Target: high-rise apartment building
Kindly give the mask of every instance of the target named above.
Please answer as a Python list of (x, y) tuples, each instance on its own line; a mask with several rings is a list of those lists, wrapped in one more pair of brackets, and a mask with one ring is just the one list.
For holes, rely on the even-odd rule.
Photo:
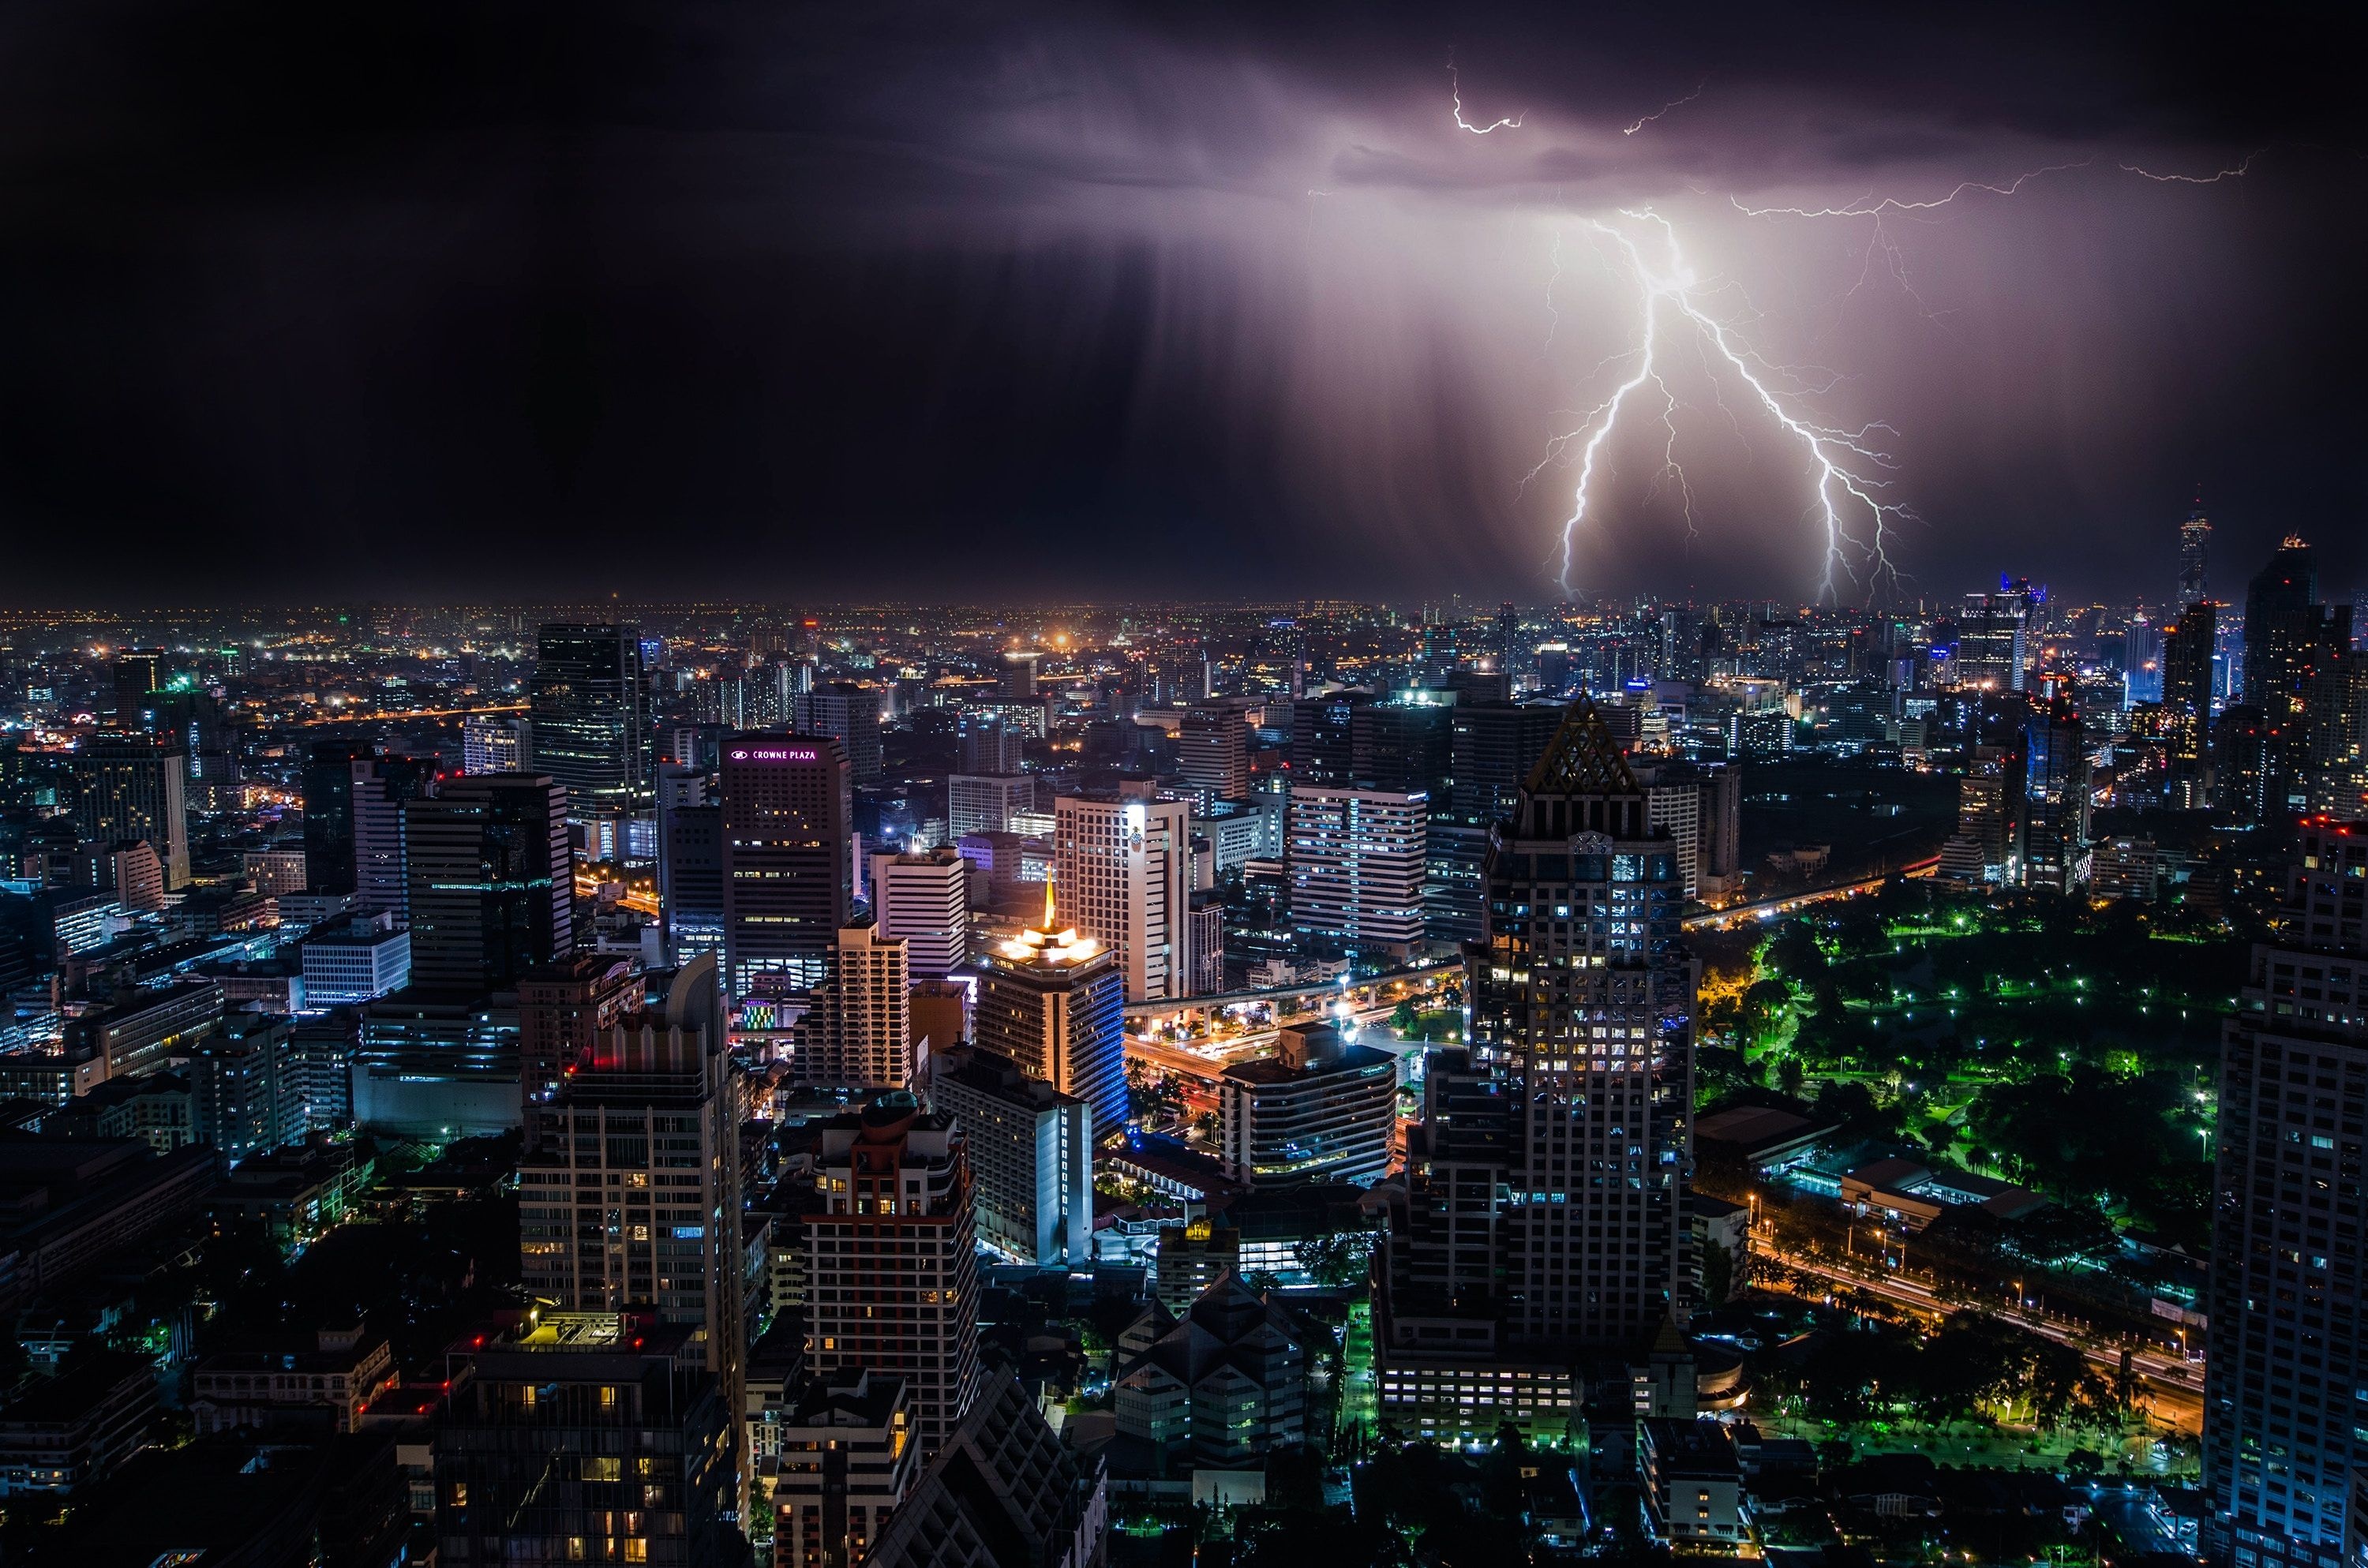
[(2002, 579), (1999, 591), (1968, 593), (1957, 624), (1956, 676), (1960, 686), (1993, 691), (2021, 691), (2025, 689), (2030, 618), (2044, 596), (2024, 583)]
[(1129, 1002), (1180, 999), (1189, 994), (1191, 971), (1188, 916), (1191, 887), (1190, 803), (1131, 794), (1117, 796), (1062, 796), (1054, 809), (1055, 892), (1062, 920), (1116, 951)]
[(928, 1096), (931, 1107), (962, 1127), (973, 1177), (977, 1232), (982, 1242), (999, 1253), (1037, 1267), (1087, 1267), (1091, 1264), (1093, 1127), (1087, 1103), (1021, 1070), (1018, 1062), (983, 1049), (957, 1047), (932, 1053)]
[(1008, 722), (1000, 711), (970, 708), (961, 714), (957, 734), (957, 761), (961, 773), (978, 775), (1014, 775), (1022, 771), (1027, 733), (1019, 724)]
[(414, 986), (473, 994), (508, 988), (532, 969), (557, 960), (574, 947), (574, 882), (568, 840), (566, 792), (554, 779), (536, 775), (487, 775), (448, 780), (438, 794), (407, 802), (404, 827)]
[(1354, 724), (1356, 710), (1374, 700), (1372, 692), (1354, 687), (1303, 699), (1293, 704), (1290, 770), (1293, 786), (1346, 784), (1355, 781)]
[(912, 979), (940, 979), (966, 961), (969, 949), (968, 864), (952, 846), (896, 855), (874, 855), (871, 859), (870, 891), (876, 922), (882, 935), (905, 941)]
[(381, 754), (354, 760), (349, 792), (355, 868), (355, 909), (365, 915), (387, 914), (407, 921), (409, 891), (405, 854), (405, 812), (408, 802), (434, 794), (438, 780), (437, 757)]
[(1035, 778), (1024, 774), (995, 775), (959, 773), (949, 777), (949, 834), (957, 838), (973, 833), (999, 833), (1010, 831), (1013, 815), (1036, 810)]
[(839, 1376), (810, 1380), (797, 1392), (771, 1432), (779, 1446), (772, 1503), (775, 1523), (774, 1568), (854, 1568), (867, 1561), (868, 1549), (905, 1498), (920, 1471), (919, 1450), (913, 1441), (909, 1394), (903, 1380), (858, 1369)]
[(528, 1103), (520, 1178), (521, 1278), (529, 1294), (574, 1312), (654, 1312), (660, 1322), (687, 1329), (734, 1410), (739, 1409), (747, 1324), (740, 1218), (739, 1090), (732, 1072), (714, 959), (703, 954), (667, 978), (663, 997), (610, 1023), (572, 1062), (550, 1096)]
[(839, 741), (851, 784), (860, 787), (878, 783), (883, 771), (880, 731), (880, 693), (850, 682), (832, 682), (792, 698), (792, 723), (799, 732), (809, 736), (830, 736)]
[(920, 1043), (912, 1035), (906, 945), (870, 924), (846, 927), (837, 933), (827, 981), (814, 988), (791, 1069), (801, 1084), (862, 1089), (903, 1089), (914, 1085), (923, 1066)]
[(1412, 1146), (1408, 1210), (1390, 1239), (1376, 1321), (1384, 1405), (1415, 1431), (1508, 1418), (1533, 1426), (1566, 1417), (1574, 1369), (1601, 1358), (1637, 1361), (1663, 1323), (1688, 1315), (1693, 1269), (1682, 1196), (1690, 1172), (1696, 966), (1679, 941), (1680, 882), (1674, 846), (1648, 826), (1646, 796), (1601, 718), (1585, 702), (1571, 710), (1492, 839), (1487, 864), (1487, 937), (1468, 960), (1472, 1048), (1435, 1058), (1428, 1081), (1431, 1118)]
[(803, 993), (822, 983), (851, 904), (851, 801), (847, 763), (840, 741), (828, 735), (735, 734), (723, 745), (720, 769), (723, 844), (723, 926), (727, 994), (735, 1001), (754, 994)]
[(1100, 942), (1058, 925), (1049, 885), (1042, 924), (1014, 939), (996, 944), (980, 956), (973, 1026), (975, 1043), (1018, 1063), (1022, 1070), (1090, 1107), (1093, 1136), (1098, 1142), (1125, 1125), (1127, 1111), (1123, 1024), (1123, 979), (1114, 953)]
[(2226, 1025), (2219, 1085), (2214, 1242), (2211, 1269), (2203, 1471), (2219, 1551), (2238, 1568), (2352, 1568), (2360, 1561), (2368, 1447), (2361, 1391), (2368, 1382), (2368, 1326), (2362, 1311), (2363, 1203), (2359, 1177), (2368, 1087), (2368, 824), (2316, 816), (2304, 819), (2279, 939), (2254, 945), (2238, 1015)]
[(530, 685), (529, 768), (556, 780), (564, 789), (571, 821), (619, 820), (646, 808), (653, 760), (640, 639), (633, 626), (555, 623), (540, 628), (536, 670)]
[(587, 1058), (626, 1016), (643, 1008), (645, 991), (630, 960), (614, 955), (580, 954), (528, 972), (517, 981), (521, 1085), (524, 1104), (552, 1099), (577, 1062)]
[(507, 715), (478, 715), (465, 718), (462, 726), (463, 771), (470, 774), (515, 772), (522, 770), (526, 759), (519, 719)]
[(1240, 799), (1249, 791), (1249, 772), (1247, 715), (1238, 700), (1196, 704), (1186, 710), (1177, 734), (1178, 770), (1183, 780), (1203, 810), (1216, 799)]
[(1406, 958), (1423, 945), (1429, 800), (1426, 793), (1344, 787), (1295, 788), (1290, 798), (1285, 835), (1292, 925), (1301, 935), (1365, 953)]
[(185, 792), (188, 755), (177, 746), (141, 737), (103, 735), (85, 742), (72, 756), (73, 824), (82, 838), (109, 845), (131, 838), (144, 841), (155, 851), (167, 891), (187, 887), (191, 875)]
[(809, 1265), (808, 1354), (814, 1373), (831, 1377), (862, 1368), (905, 1380), (911, 1392), (914, 1424), (924, 1460), (943, 1446), (968, 1408), (977, 1383), (979, 1286), (976, 1270), (973, 1186), (962, 1131), (951, 1117), (927, 1112), (913, 1093), (895, 1090), (825, 1124), (816, 1162), (816, 1187), (823, 1204), (806, 1218)]

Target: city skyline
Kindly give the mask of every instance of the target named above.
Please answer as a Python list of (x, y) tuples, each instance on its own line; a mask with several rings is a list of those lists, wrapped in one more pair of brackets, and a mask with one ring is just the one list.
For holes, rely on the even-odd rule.
[[(116, 599), (310, 597), (365, 574), (389, 598), (464, 598), (525, 583), (566, 597), (1042, 593), (1042, 551), (1064, 594), (1124, 597), (1154, 572), (1187, 597), (1257, 581), (1281, 592), (1398, 596), (1413, 585), (1533, 602), (1560, 591), (1815, 599), (1827, 568), (1808, 448), (1675, 315), (1663, 344), (1687, 488), (1670, 476), (1652, 385), (1607, 441), (1567, 574), (1558, 556), (1588, 420), (1634, 368), (1652, 282), (1727, 326), (1785, 415), (1825, 429), (1882, 425), (1891, 552), (1907, 595), (1948, 596), (2005, 566), (2105, 597), (2162, 591), (2138, 563), (2203, 488), (2222, 560), (2257, 559), (2289, 531), (2313, 538), (2337, 592), (2360, 579), (2357, 481), (2339, 456), (2362, 409), (2349, 358), (2362, 308), (2339, 270), (2357, 246), (2359, 165), (2333, 68), (2273, 27), (2238, 32), (2171, 15), (1790, 19), (1736, 7), (1668, 20), (1620, 13), (1576, 29), (1543, 7), (1455, 17), (1202, 7), (1173, 18), (1086, 6), (1005, 8), (994, 16), (573, 12), (562, 49), (548, 17), (429, 12), (286, 27), (259, 52), (228, 17), (174, 21), (170, 63), (124, 47), (135, 19), (64, 16), (18, 28), (16, 71), (89, 84), (71, 116), (42, 92), (11, 94), (0, 262), (20, 284), (0, 387), (0, 510), (12, 520), (13, 602), (89, 602), (71, 561), (91, 529), (125, 542), (106, 586)], [(1868, 563), (1852, 554), (1830, 595), (1864, 603)], [(917, 22), (933, 48), (895, 50)]]

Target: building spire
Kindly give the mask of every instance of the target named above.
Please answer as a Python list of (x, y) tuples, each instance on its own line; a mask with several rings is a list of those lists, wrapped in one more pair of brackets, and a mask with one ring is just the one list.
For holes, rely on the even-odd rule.
[(1638, 793), (1641, 789), (1617, 741), (1590, 698), (1582, 697), (1570, 707), (1546, 749), (1527, 778), (1524, 789), (1527, 795), (1600, 795)]
[(1044, 905), (1042, 930), (1048, 934), (1056, 931), (1055, 890), (1053, 881), (1048, 877), (1044, 886)]

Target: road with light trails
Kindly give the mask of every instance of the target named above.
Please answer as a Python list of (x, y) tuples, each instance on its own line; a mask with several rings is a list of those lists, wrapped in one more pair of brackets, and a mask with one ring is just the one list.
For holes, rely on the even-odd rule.
[[(1205, 1042), (1205, 1049), (1194, 1050), (1129, 1034), (1124, 1040), (1125, 1053), (1162, 1070), (1214, 1083), (1231, 1062), (1272, 1055), (1280, 1030), (1272, 1028)], [(1398, 1004), (1395, 1000), (1352, 1010), (1352, 1015), (1361, 1025), (1392, 1016)], [(1321, 1021), (1331, 1021), (1334, 1015), (1326, 1014)]]
[[(2135, 1377), (2148, 1387), (2157, 1414), (2182, 1427), (2200, 1430), (2203, 1385), (2203, 1368), (2157, 1350), (2133, 1349), (2130, 1365)], [(1767, 1247), (1764, 1236), (1754, 1236), (1755, 1250), (1788, 1267), (1817, 1277), (1832, 1284), (1861, 1290), (1895, 1303), (1945, 1315), (1962, 1305), (1936, 1299), (1930, 1288), (1897, 1273), (1864, 1275), (1827, 1261)], [(2034, 1312), (1997, 1312), (1975, 1305), (1975, 1309), (2078, 1350), (2094, 1366), (2110, 1374), (2119, 1373), (2120, 1349), (2101, 1349), (2079, 1344), (2076, 1332), (2052, 1318)]]
[[(1809, 905), (1880, 891), (1895, 873), (1887, 871), (1872, 878), (1714, 911), (1683, 919), (1682, 929), (1690, 930), (1728, 928), (1753, 921), (1763, 920)], [(1911, 879), (1929, 878), (1936, 873), (1940, 858), (1937, 855), (1903, 866), (1896, 874)]]

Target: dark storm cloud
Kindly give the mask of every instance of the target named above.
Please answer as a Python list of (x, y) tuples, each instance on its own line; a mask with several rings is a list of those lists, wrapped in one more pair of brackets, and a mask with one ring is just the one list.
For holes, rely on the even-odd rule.
[[(1898, 493), (1927, 518), (1898, 542), (1918, 586), (1948, 593), (2008, 563), (2096, 592), (2161, 591), (2169, 527), (2201, 478), (2226, 528), (2226, 582), (2288, 528), (2319, 538), (2336, 586), (2359, 571), (2360, 139), (2332, 11), (1668, 6), (344, 6), (111, 0), (0, 13), (0, 597), (677, 593), (1542, 591), (1570, 474), (1524, 475), (1607, 386), (1600, 363), (1634, 345), (1635, 293), (1584, 220), (1651, 206), (1770, 360), (1805, 365), (1814, 417), (1895, 425)], [(1583, 582), (1667, 590), (1803, 592), (1814, 575), (1799, 464), (1689, 364), (1679, 426), (1700, 504), (1691, 541), (1651, 435), (1607, 452), (1606, 506), (1582, 550)], [(2071, 163), (2022, 192), (1887, 221), (1747, 218), (1736, 210), (1915, 198)], [(2242, 181), (2160, 186), (2116, 165), (2203, 175), (2270, 148)], [(1474, 124), (1520, 115), (1521, 127), (1473, 137), (1449, 117), (1450, 56)]]

